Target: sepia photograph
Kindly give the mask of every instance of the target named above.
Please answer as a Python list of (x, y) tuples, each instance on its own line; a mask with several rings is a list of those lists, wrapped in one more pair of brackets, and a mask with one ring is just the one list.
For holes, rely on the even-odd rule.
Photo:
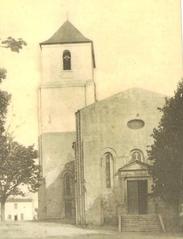
[(0, 19), (0, 225), (0, 239), (7, 239), (137, 239), (178, 239), (183, 237), (183, 47), (183, 0), (99, 0), (1, 0)]

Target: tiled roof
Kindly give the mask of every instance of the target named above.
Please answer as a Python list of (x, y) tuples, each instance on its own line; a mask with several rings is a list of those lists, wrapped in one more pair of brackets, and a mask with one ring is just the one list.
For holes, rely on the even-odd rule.
[(42, 44), (40, 45), (52, 44), (56, 44), (73, 43), (79, 43), (92, 42), (91, 40), (87, 38), (76, 28), (67, 20), (56, 32), (52, 37), (45, 41), (39, 44)]

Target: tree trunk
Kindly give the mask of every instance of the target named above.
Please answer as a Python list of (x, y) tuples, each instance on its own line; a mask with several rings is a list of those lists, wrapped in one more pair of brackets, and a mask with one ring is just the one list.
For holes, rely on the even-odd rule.
[(5, 221), (5, 201), (3, 201), (5, 200), (1, 201), (1, 220), (2, 222)]

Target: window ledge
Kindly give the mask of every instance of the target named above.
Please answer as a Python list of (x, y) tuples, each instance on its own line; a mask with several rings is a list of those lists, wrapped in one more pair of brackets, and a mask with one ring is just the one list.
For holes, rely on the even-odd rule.
[(71, 70), (63, 70), (60, 72), (74, 72)]
[(73, 71), (71, 70), (62, 70), (60, 74), (62, 78), (72, 78), (73, 74)]

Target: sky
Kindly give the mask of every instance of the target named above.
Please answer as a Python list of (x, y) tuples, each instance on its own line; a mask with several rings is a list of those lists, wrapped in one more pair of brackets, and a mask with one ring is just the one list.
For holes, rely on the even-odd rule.
[[(0, 49), (0, 66), (6, 68), (8, 72), (7, 78), (1, 86), (2, 89), (6, 89), (13, 96), (10, 104), (7, 125), (11, 125), (10, 130), (16, 139), (21, 143), (26, 145), (33, 144), (37, 144), (38, 131), (37, 114), (38, 110), (37, 103), (37, 90), (41, 80), (40, 69), (40, 52), (39, 43), (49, 38), (64, 22), (67, 18), (87, 37), (94, 41), (95, 53), (97, 67), (95, 77), (98, 99), (102, 99), (123, 90), (133, 87), (141, 87), (168, 95), (172, 95), (179, 79), (180, 71), (180, 67), (176, 65), (174, 60), (180, 52), (180, 43), (181, 39), (178, 38), (180, 27), (177, 23), (180, 17), (179, 9), (174, 6), (174, 2), (180, 2), (177, 0), (142, 0), (138, 1), (130, 0), (113, 0), (115, 1), (105, 0), (101, 1), (95, 0), (40, 0), (36, 1), (32, 0), (1, 0), (0, 17), (0, 38), (3, 39), (9, 36), (17, 37), (21, 37), (27, 42), (28, 46), (19, 54), (13, 53), (5, 49)], [(151, 62), (144, 67), (144, 64), (147, 62), (146, 53), (143, 49), (148, 49), (155, 45), (157, 49), (151, 49)], [(163, 66), (159, 68), (148, 66), (157, 61), (157, 53), (161, 55), (158, 56), (159, 63), (163, 62), (167, 68)], [(165, 81), (165, 77), (161, 77), (165, 71), (172, 80)], [(165, 58), (170, 59), (165, 50), (168, 49), (172, 59), (165, 62)], [(135, 56), (140, 54), (140, 61), (136, 60)], [(162, 71), (162, 75), (158, 78), (158, 72)], [(175, 66), (168, 70), (168, 65)], [(162, 35), (157, 34), (160, 28)], [(153, 72), (152, 76), (148, 73), (152, 70)], [(179, 72), (175, 77), (175, 72)], [(153, 36), (158, 35), (157, 39)]]

